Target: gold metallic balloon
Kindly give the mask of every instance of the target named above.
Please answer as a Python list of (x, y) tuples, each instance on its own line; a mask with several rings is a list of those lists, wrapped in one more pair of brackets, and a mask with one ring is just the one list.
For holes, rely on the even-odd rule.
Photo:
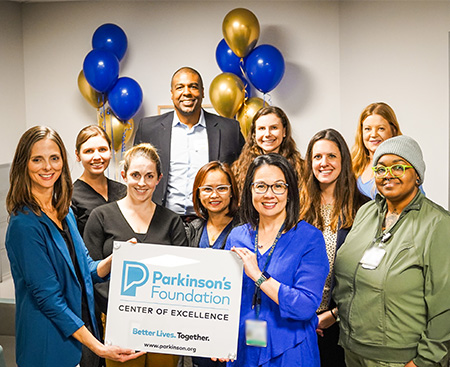
[(211, 83), (209, 93), (211, 102), (215, 110), (222, 116), (230, 118), (234, 117), (244, 102), (245, 94), (245, 88), (244, 84), (240, 78), (234, 74), (230, 73), (222, 73), (215, 77)]
[(84, 75), (84, 74), (83, 70), (81, 70), (78, 77), (78, 86), (81, 93), (84, 98), (95, 108), (99, 108), (103, 106), (105, 101), (103, 100), (107, 97), (103, 98), (102, 93), (100, 93), (94, 90), (87, 81)]
[(238, 57), (242, 58), (248, 55), (255, 46), (258, 40), (260, 32), (260, 26), (257, 18), (250, 10), (243, 8), (236, 8), (228, 13), (223, 20), (222, 29), (225, 41), (230, 48)]
[(265, 104), (264, 100), (258, 97), (253, 97), (246, 100), (237, 114), (237, 119), (240, 123), (241, 131), (244, 137), (247, 138), (248, 133), (249, 133), (253, 118), (256, 114)]
[(133, 133), (134, 129), (134, 121), (133, 119), (123, 122), (118, 119), (111, 110), (110, 108), (106, 108), (105, 113), (101, 110), (98, 114), (98, 125), (103, 128), (104, 128), (107, 134), (111, 139), (114, 151), (119, 151), (122, 147), (122, 143), (127, 143), (130, 139)]

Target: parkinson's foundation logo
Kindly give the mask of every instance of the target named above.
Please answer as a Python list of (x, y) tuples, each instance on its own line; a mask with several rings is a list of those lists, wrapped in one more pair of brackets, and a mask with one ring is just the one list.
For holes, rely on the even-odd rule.
[(142, 263), (134, 261), (124, 261), (123, 264), (122, 280), (121, 291), (121, 295), (127, 296), (131, 296), (135, 297), (137, 288), (142, 286), (148, 281), (149, 275), (149, 271), (146, 265)]

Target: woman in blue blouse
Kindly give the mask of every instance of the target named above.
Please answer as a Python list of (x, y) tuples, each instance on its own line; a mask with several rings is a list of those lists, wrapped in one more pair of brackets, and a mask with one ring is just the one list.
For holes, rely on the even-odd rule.
[(226, 248), (236, 252), (243, 260), (245, 273), (243, 279), (243, 285), (237, 360), (228, 363), (232, 366), (256, 367), (301, 366), (316, 367), (320, 366), (320, 361), (316, 331), (318, 321), (316, 312), (321, 300), (324, 283), (329, 269), (324, 240), (321, 232), (311, 225), (303, 221), (298, 222), (299, 212), (299, 198), (297, 178), (295, 170), (283, 156), (274, 153), (257, 157), (250, 166), (245, 181), (241, 200), (242, 220), (248, 224), (233, 229), (227, 241)]
[(203, 166), (198, 172), (194, 180), (193, 195), (193, 203), (196, 213), (199, 218), (189, 223), (188, 230), (189, 245), (193, 247), (223, 249), (231, 229), (235, 227), (238, 221), (237, 215), (239, 195), (237, 185), (233, 174), (228, 165), (217, 161), (212, 161)]
[(61, 366), (76, 367), (81, 360), (81, 344), (85, 345), (99, 356), (121, 361), (125, 361), (142, 355), (131, 350), (112, 346), (106, 346), (99, 342), (94, 313), (93, 281), (100, 281), (109, 274), (111, 266), (111, 257), (95, 262), (89, 256), (78, 230), (74, 216), (69, 207), (72, 190), (72, 185), (65, 147), (59, 135), (52, 129), (42, 126), (35, 126), (26, 131), (21, 138), (17, 147), (10, 171), (10, 188), (6, 199), (7, 209), (10, 215), (6, 239), (6, 245), (15, 287), (16, 307), (16, 355), (17, 365), (21, 367), (57, 367)]
[[(231, 231), (238, 223), (238, 215), (237, 217), (239, 195), (237, 185), (233, 174), (228, 165), (217, 161), (212, 161), (203, 166), (198, 172), (194, 180), (193, 195), (193, 203), (196, 213), (199, 217), (188, 224), (187, 230), (188, 234), (189, 244), (192, 247), (224, 249), (227, 238)], [(192, 357), (193, 367), (215, 367), (224, 366), (224, 362), (214, 361), (208, 358)]]

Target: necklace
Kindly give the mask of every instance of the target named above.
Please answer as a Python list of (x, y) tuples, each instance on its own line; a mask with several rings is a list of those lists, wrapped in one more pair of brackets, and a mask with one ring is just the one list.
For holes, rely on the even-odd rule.
[[(278, 231), (273, 243), (271, 251), (272, 252), (276, 244), (281, 236), (282, 232), (284, 228), (284, 222)], [(262, 249), (265, 245), (266, 244), (260, 244), (258, 238), (259, 240), (259, 234), (258, 236), (259, 228), (258, 226), (257, 229), (255, 236), (255, 244), (258, 249)], [(256, 248), (255, 251), (256, 253)]]
[[(228, 226), (231, 221), (231, 218), (230, 221), (221, 226), (217, 229), (213, 224), (209, 223), (209, 224), (207, 227), (208, 232), (208, 236), (210, 240), (210, 246), (212, 246), (225, 228)], [(214, 232), (212, 231), (214, 228)]]

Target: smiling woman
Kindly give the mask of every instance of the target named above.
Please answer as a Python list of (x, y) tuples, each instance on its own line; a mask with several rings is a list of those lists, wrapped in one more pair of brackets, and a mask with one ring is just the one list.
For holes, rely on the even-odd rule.
[(83, 344), (98, 356), (123, 361), (138, 357), (133, 351), (113, 346), (105, 346), (100, 342), (94, 312), (93, 282), (100, 282), (110, 273), (111, 257), (95, 262), (89, 255), (77, 230), (74, 216), (69, 207), (72, 188), (66, 150), (60, 136), (52, 129), (42, 126), (36, 126), (24, 132), (17, 147), (10, 171), (10, 187), (6, 202), (10, 216), (6, 238), (6, 245), (15, 287), (16, 309), (16, 354), (17, 364), (24, 367), (41, 366), (77, 366), (80, 362)]
[(105, 172), (109, 165), (112, 155), (111, 146), (111, 142), (108, 136), (102, 128), (93, 124), (82, 129), (79, 133), (76, 140), (76, 148), (75, 152), (77, 160), (83, 165), (84, 171), (80, 178), (75, 181), (72, 198), (72, 208), (74, 212), (80, 234), (83, 235), (85, 226), (89, 216), (93, 209), (107, 203), (116, 201), (122, 198), (126, 195), (126, 186), (110, 179), (105, 176)]
[(345, 350), (347, 367), (378, 365), (411, 367), (420, 366), (448, 366), (448, 341), (450, 337), (450, 307), (448, 301), (450, 290), (448, 240), (450, 236), (450, 213), (425, 197), (419, 190), (419, 185), (424, 181), (425, 167), (420, 147), (414, 139), (403, 135), (386, 140), (377, 148), (373, 159), (376, 185), (380, 195), (359, 210), (347, 239), (337, 254), (335, 265), (336, 283), (334, 295), (339, 309), (341, 333), (340, 343)]
[(334, 301), (331, 297), (334, 283), (333, 271), (335, 255), (345, 239), (352, 225), (357, 211), (362, 204), (370, 199), (359, 193), (351, 164), (350, 152), (344, 139), (340, 133), (333, 129), (326, 129), (315, 134), (309, 143), (306, 154), (305, 173), (306, 178), (300, 194), (301, 213), (300, 218), (320, 229), (324, 236), (330, 269), (326, 280), (321, 303), (317, 311), (319, 322), (317, 329), (322, 367), (336, 367), (345, 366), (343, 349), (338, 346), (339, 328), (336, 322), (337, 312)]
[(246, 138), (246, 142), (238, 159), (232, 166), (238, 186), (239, 191), (242, 191), (245, 178), (248, 168), (253, 160), (259, 155), (271, 153), (277, 153), (285, 157), (296, 170), (299, 181), (299, 186), (301, 186), (301, 181), (303, 177), (303, 168), (304, 162), (293, 139), (291, 125), (285, 113), (279, 107), (271, 106), (267, 106), (260, 109), (255, 115), (251, 124), (248, 136)]
[[(146, 143), (142, 143), (131, 148), (125, 153), (122, 176), (127, 186), (127, 195), (121, 200), (101, 206), (93, 210), (87, 222), (84, 235), (85, 242), (93, 259), (104, 259), (112, 253), (114, 241), (126, 241), (132, 239), (141, 243), (187, 246), (187, 241), (185, 229), (180, 217), (168, 209), (156, 204), (152, 200), (153, 193), (161, 178), (161, 162), (153, 146)], [(165, 366), (169, 367), (177, 365), (178, 357), (169, 355), (162, 355), (149, 353), (128, 364), (118, 366), (144, 366), (150, 364), (154, 366)], [(95, 288), (95, 296), (101, 311), (106, 315), (109, 285), (107, 282)], [(113, 361), (107, 361), (107, 366), (117, 366)]]
[(298, 222), (300, 204), (296, 171), (281, 154), (259, 155), (251, 164), (245, 179), (241, 202), (242, 219), (247, 224), (234, 228), (231, 232), (226, 244), (226, 249), (236, 252), (242, 259), (245, 272), (243, 282), (237, 359), (229, 365), (251, 367), (261, 366), (272, 367), (304, 366), (317, 367), (321, 365), (315, 332), (317, 317), (315, 312), (319, 305), (326, 276), (328, 272), (328, 264), (323, 237), (320, 231), (304, 221)]
[(395, 136), (402, 135), (395, 112), (389, 105), (383, 102), (369, 104), (362, 112), (359, 119), (355, 140), (355, 143), (352, 149), (352, 155), (353, 169), (357, 178), (358, 189), (365, 195), (369, 197), (374, 198), (376, 194), (375, 184), (372, 169), (373, 156), (378, 146), (384, 141)]

